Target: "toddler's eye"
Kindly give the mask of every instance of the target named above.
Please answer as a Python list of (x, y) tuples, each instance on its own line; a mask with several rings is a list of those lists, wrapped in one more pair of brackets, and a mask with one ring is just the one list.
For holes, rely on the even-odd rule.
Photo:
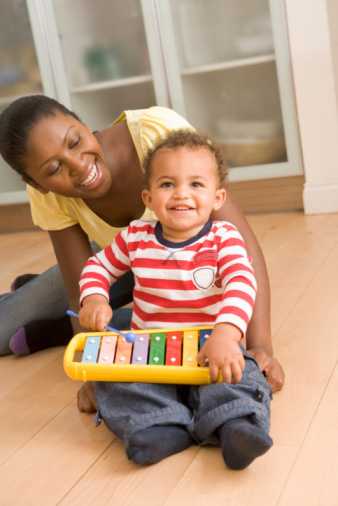
[(164, 181), (166, 182), (163, 182), (160, 184), (160, 188), (169, 188), (173, 186), (173, 183), (169, 181)]
[(203, 184), (201, 182), (197, 181), (193, 181), (192, 184), (192, 186), (196, 188), (199, 187), (203, 187)]

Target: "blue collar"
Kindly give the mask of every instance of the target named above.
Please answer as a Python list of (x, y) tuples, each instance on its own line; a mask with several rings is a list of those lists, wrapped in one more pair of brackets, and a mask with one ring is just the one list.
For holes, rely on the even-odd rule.
[(194, 236), (184, 241), (180, 242), (173, 242), (168, 240), (163, 237), (163, 231), (161, 223), (158, 221), (155, 226), (155, 236), (159, 243), (165, 246), (170, 248), (174, 248), (178, 249), (192, 244), (205, 235), (208, 234), (211, 229), (212, 225), (212, 220), (209, 219), (198, 233)]

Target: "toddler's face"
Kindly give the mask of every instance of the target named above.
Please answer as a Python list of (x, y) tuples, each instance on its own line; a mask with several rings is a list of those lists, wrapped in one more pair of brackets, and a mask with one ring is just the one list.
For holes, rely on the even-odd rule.
[(219, 209), (225, 201), (225, 189), (219, 187), (216, 161), (214, 155), (205, 147), (198, 148), (180, 147), (173, 149), (162, 148), (156, 153), (151, 164), (151, 174), (149, 184), (149, 189), (143, 191), (143, 199), (146, 206), (153, 210), (162, 225), (164, 237), (173, 241), (180, 242), (188, 239), (197, 234), (208, 220), (213, 210)]

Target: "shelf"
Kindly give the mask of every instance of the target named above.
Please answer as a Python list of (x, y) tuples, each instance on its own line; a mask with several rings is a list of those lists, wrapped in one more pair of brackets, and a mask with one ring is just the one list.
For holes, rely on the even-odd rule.
[(38, 95), (43, 93), (43, 91), (30, 91), (28, 90), (27, 92), (19, 94), (15, 94), (7, 96), (0, 96), (0, 107), (2, 106), (6, 106), (18, 99), (23, 97), (26, 96), (34, 95)]
[(0, 191), (0, 205), (24, 204), (29, 202), (28, 196), (25, 190), (21, 190), (23, 191), (12, 191), (1, 193)]
[(295, 176), (303, 176), (303, 171), (301, 165), (292, 166), (289, 161), (279, 162), (261, 165), (256, 165), (237, 167), (229, 167), (228, 181), (230, 182), (250, 181), (264, 179), (270, 179), (282, 177)]
[(152, 81), (152, 75), (142, 75), (140, 76), (132, 77), (120, 79), (116, 79), (107, 81), (99, 82), (95, 82), (90, 84), (77, 87), (73, 87), (71, 90), (72, 93), (84, 93), (114, 88), (121, 87), (130, 86), (144, 83)]
[(183, 69), (181, 72), (181, 76), (186, 76), (205, 73), (225, 70), (247, 66), (257, 65), (271, 62), (275, 61), (275, 53), (252, 57), (233, 60), (224, 62), (201, 65)]
[[(10, 103), (23, 96), (25, 95), (12, 95), (10, 96), (6, 96), (4, 97), (0, 96), (0, 107), (2, 106), (6, 106), (10, 104)], [(29, 94), (28, 92), (27, 94)]]

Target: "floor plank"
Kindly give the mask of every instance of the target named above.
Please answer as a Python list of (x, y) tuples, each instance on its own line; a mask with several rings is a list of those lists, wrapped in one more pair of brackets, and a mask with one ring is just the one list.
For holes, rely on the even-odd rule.
[(51, 362), (34, 372), (17, 387), (1, 398), (0, 407), (0, 434), (6, 434), (0, 447), (0, 464), (6, 462), (47, 424), (74, 399), (79, 385), (69, 380), (64, 373), (59, 355)]
[(6, 269), (2, 269), (0, 273), (0, 291), (5, 292), (9, 291), (11, 283), (16, 276), (22, 274), (29, 272), (36, 273), (42, 272), (56, 263), (55, 258), (50, 241), (46, 232), (38, 231), (32, 232), (23, 232), (15, 234), (1, 234), (1, 253), (0, 257), (6, 264)]
[[(76, 395), (79, 385), (66, 377), (62, 368), (62, 348), (42, 352), (23, 359), (8, 357), (0, 359), (0, 429), (2, 437), (0, 448), (0, 506), (75, 505), (124, 505), (170, 506), (178, 504), (247, 506), (291, 506), (303, 504), (311, 506), (338, 506), (338, 490), (336, 485), (338, 414), (337, 408), (338, 386), (338, 314), (336, 300), (338, 273), (336, 267), (338, 252), (338, 215), (303, 216), (300, 212), (250, 216), (249, 220), (255, 230), (266, 256), (271, 278), (273, 313), (273, 332), (275, 351), (285, 368), (288, 378), (284, 390), (275, 396), (272, 405), (272, 423), (273, 449), (243, 472), (231, 472), (224, 467), (219, 449), (193, 447), (154, 466), (139, 468), (127, 460), (122, 446), (104, 426), (95, 429), (92, 417), (78, 414), (76, 407)], [(1, 262), (9, 266), (0, 275), (0, 288), (5, 291), (16, 274), (30, 271), (38, 272), (55, 263), (46, 233), (32, 232), (2, 236)]]
[(139, 467), (127, 460), (121, 442), (115, 441), (104, 454), (61, 502), (61, 506), (89, 506), (112, 505), (137, 506), (141, 505), (158, 506), (165, 504), (166, 498), (189, 466), (199, 449), (194, 447), (180, 454), (171, 457), (154, 466)]
[[(17, 357), (12, 355), (3, 357), (1, 357), (0, 378), (0, 399), (9, 393), (9, 392), (28, 380), (36, 372), (44, 368), (49, 363), (53, 368), (56, 358), (61, 364), (63, 355), (63, 347), (40, 351), (38, 355), (31, 355), (23, 357)], [(14, 369), (15, 374), (12, 373)]]
[(278, 355), (286, 370), (287, 382), (282, 392), (276, 397), (273, 403), (273, 430), (277, 435), (279, 441), (285, 444), (301, 444), (311, 421), (312, 415), (316, 410), (338, 358), (338, 342), (337, 338), (338, 320), (337, 306), (333, 303), (336, 297), (338, 278), (338, 272), (336, 268), (338, 247), (331, 252), (328, 259), (317, 272), (310, 286), (306, 287), (303, 295), (296, 304), (275, 336), (275, 341)]
[(287, 506), (295, 504), (311, 506), (338, 506), (337, 470), (338, 466), (338, 410), (337, 406), (338, 392), (338, 362), (328, 384), (327, 388), (299, 452), (295, 465), (290, 470), (286, 485), (277, 506)]
[(0, 504), (6, 506), (12, 505), (21, 506), (36, 506), (42, 504), (46, 506), (55, 506), (113, 441), (113, 437), (102, 424), (100, 428), (95, 427), (92, 418), (85, 415), (79, 415), (74, 401), (48, 422), (25, 443), (14, 455), (1, 466), (1, 481), (2, 489)]
[[(267, 455), (257, 460), (254, 465), (241, 472), (232, 471), (225, 468), (219, 448), (202, 448), (192, 463), (164, 504), (168, 506), (175, 506), (179, 504), (192, 504), (196, 506), (204, 506), (208, 504), (215, 506), (236, 506), (243, 505), (258, 506), (275, 504), (280, 491), (294, 457), (295, 448), (278, 446), (273, 448)], [(264, 475), (264, 487), (262, 479)]]

